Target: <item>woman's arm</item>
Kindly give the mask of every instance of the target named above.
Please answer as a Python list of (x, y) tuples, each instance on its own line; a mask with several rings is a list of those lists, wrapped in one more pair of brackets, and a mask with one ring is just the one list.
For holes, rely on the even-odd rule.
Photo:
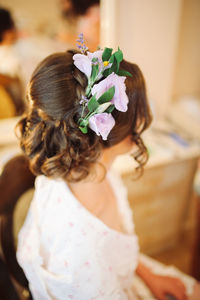
[(186, 290), (184, 285), (178, 278), (166, 276), (163, 276), (152, 273), (152, 271), (142, 263), (140, 261), (136, 270), (136, 274), (144, 281), (156, 298), (160, 300), (168, 300), (167, 295), (171, 295), (177, 300), (185, 300), (187, 299), (186, 294)]

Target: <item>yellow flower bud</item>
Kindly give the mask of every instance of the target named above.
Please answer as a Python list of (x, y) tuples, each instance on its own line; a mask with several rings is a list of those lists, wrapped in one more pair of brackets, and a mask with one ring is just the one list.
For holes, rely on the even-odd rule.
[(110, 61), (104, 61), (103, 63), (105, 67), (108, 66), (109, 62)]

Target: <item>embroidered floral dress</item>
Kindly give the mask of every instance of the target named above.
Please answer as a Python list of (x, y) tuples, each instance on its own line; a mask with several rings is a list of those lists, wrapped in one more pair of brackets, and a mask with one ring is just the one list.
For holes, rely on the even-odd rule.
[(138, 241), (133, 229), (132, 214), (128, 204), (126, 190), (120, 181), (120, 178), (112, 176), (110, 172), (108, 177), (115, 192), (120, 214), (127, 234), (120, 233), (110, 228), (88, 211), (74, 196), (65, 182), (61, 180), (55, 180), (49, 179), (43, 176), (38, 177), (36, 181), (36, 190), (25, 222), (19, 234), (17, 257), (19, 263), (23, 269), (29, 282), (30, 288), (34, 299), (39, 300), (47, 300), (51, 299), (62, 300), (68, 299), (83, 300), (116, 300), (135, 299), (131, 286), (133, 281), (133, 274), (137, 266), (138, 258)]

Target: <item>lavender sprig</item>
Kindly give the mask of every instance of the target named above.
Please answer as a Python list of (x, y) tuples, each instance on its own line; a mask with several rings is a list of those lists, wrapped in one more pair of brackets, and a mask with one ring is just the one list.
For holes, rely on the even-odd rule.
[(81, 98), (80, 103), (79, 101), (80, 105), (82, 105), (83, 106), (81, 114), (81, 117), (82, 119), (85, 111), (85, 107), (86, 108), (89, 101), (89, 100), (86, 96), (82, 95)]
[(83, 105), (87, 105), (89, 100), (87, 97), (82, 95), (81, 97), (80, 104)]
[(82, 54), (84, 54), (88, 51), (88, 47), (85, 45), (84, 36), (83, 38), (83, 33), (80, 33), (78, 37), (80, 38), (78, 40), (77, 38), (78, 45), (77, 43), (77, 48), (79, 49)]

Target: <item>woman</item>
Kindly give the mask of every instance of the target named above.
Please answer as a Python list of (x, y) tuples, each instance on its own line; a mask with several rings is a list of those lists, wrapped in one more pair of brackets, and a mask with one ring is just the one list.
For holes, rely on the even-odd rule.
[(0, 7), (0, 91), (1, 95), (0, 112), (0, 118), (5, 118), (12, 117), (17, 115), (21, 115), (25, 109), (25, 105), (23, 99), (23, 92), (21, 78), (21, 71), (20, 62), (16, 52), (13, 46), (17, 39), (17, 32), (11, 13), (7, 10)]
[(29, 109), (18, 125), (21, 147), (29, 158), (31, 170), (39, 176), (36, 181), (36, 191), (27, 218), (19, 236), (17, 258), (29, 281), (30, 289), (34, 299), (137, 299), (132, 283), (135, 272), (142, 278), (158, 299), (165, 299), (166, 295), (174, 295), (178, 300), (187, 299), (185, 286), (179, 279), (155, 275), (138, 260), (138, 244), (125, 191), (120, 179), (109, 170), (114, 158), (118, 155), (129, 151), (133, 148), (134, 156), (141, 170), (147, 159), (147, 152), (140, 135), (150, 124), (151, 116), (147, 102), (144, 79), (138, 66), (124, 61), (121, 49), (112, 54), (112, 49), (107, 48), (91, 53), (86, 50), (81, 35), (79, 43), (82, 54), (70, 51), (49, 56), (36, 69), (31, 78), (27, 95), (29, 102)]

